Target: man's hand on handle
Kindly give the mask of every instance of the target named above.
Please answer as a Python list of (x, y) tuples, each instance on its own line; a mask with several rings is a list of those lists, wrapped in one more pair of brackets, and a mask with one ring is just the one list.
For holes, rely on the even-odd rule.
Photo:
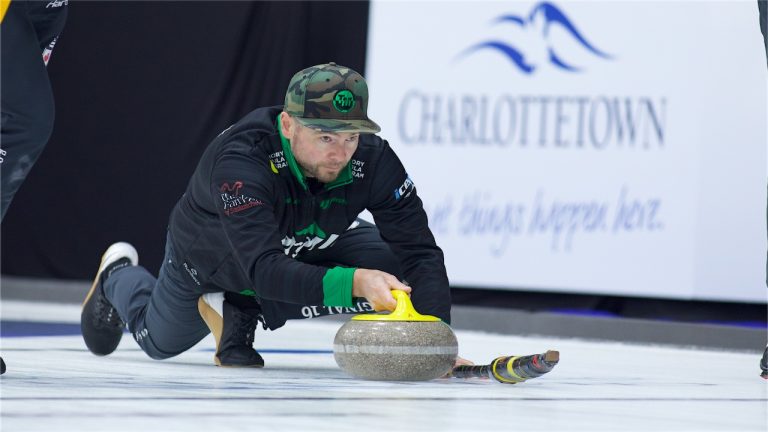
[[(386, 310), (393, 311), (398, 304), (391, 293), (391, 290), (398, 289), (410, 294), (412, 289), (400, 281), (394, 276), (388, 273), (377, 270), (363, 269), (357, 269), (354, 274), (352, 295), (355, 297), (365, 297), (376, 311), (381, 311)], [(469, 365), (474, 365), (474, 363), (458, 356), (454, 366)], [(450, 378), (450, 372), (444, 376)]]
[(354, 274), (352, 295), (355, 297), (363, 297), (367, 299), (376, 312), (385, 310), (392, 311), (396, 308), (397, 303), (390, 290), (398, 289), (410, 294), (411, 288), (401, 282), (394, 276), (388, 273), (377, 270), (365, 269), (357, 269)]

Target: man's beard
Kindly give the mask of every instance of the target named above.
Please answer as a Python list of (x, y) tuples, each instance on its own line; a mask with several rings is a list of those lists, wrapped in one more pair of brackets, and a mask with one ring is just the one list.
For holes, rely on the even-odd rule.
[(314, 177), (319, 181), (323, 183), (328, 183), (332, 182), (337, 179), (343, 169), (343, 165), (338, 168), (334, 166), (329, 167), (329, 166), (316, 165), (310, 169), (305, 170), (308, 177)]

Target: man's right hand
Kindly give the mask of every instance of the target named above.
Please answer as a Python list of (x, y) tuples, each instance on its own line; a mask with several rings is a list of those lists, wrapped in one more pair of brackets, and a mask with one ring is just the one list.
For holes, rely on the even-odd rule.
[(352, 293), (353, 297), (365, 297), (376, 311), (381, 311), (386, 310), (393, 311), (398, 304), (391, 293), (391, 290), (398, 289), (410, 294), (411, 288), (401, 282), (394, 276), (383, 271), (357, 268), (355, 271), (353, 279), (353, 288)]

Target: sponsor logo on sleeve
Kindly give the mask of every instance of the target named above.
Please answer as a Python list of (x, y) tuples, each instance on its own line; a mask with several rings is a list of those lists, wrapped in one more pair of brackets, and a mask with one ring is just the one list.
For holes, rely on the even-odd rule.
[(406, 173), (406, 178), (403, 184), (394, 190), (394, 194), (395, 200), (399, 200), (404, 197), (407, 198), (412, 192), (414, 187), (414, 183)]
[(225, 215), (229, 216), (236, 213), (264, 204), (262, 201), (248, 196), (242, 193), (241, 190), (244, 185), (242, 181), (236, 181), (232, 183), (223, 183), (220, 188), (220, 196), (223, 203), (223, 210)]

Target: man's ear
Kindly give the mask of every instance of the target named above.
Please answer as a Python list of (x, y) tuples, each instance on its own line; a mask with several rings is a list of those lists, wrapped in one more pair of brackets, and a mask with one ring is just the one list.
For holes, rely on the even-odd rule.
[(281, 132), (283, 136), (289, 139), (289, 140), (293, 138), (292, 134), (293, 134), (295, 127), (293, 120), (290, 115), (283, 111), (280, 115)]

